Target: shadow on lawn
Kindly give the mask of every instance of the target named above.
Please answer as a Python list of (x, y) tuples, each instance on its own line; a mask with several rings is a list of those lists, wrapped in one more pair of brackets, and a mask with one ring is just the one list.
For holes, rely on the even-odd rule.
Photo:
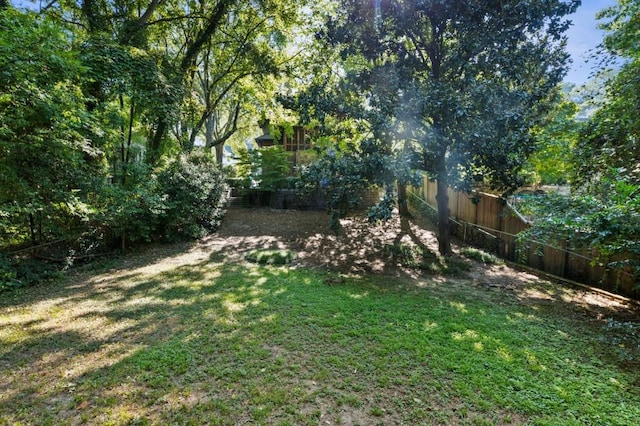
[[(407, 221), (396, 227), (371, 228), (361, 222), (353, 223), (353, 232), (368, 235), (357, 239), (350, 232), (340, 236), (316, 232), (304, 237), (279, 238), (271, 234), (243, 235), (251, 230), (211, 237), (196, 244), (158, 247), (146, 253), (123, 260), (117, 267), (98, 275), (79, 273), (53, 288), (44, 286), (20, 290), (12, 300), (0, 301), (0, 326), (6, 329), (0, 350), (0, 418), (8, 423), (27, 422), (35, 416), (42, 423), (179, 423), (193, 421), (229, 424), (261, 422), (274, 413), (299, 423), (317, 424), (329, 408), (318, 403), (333, 400), (359, 415), (352, 423), (371, 424), (385, 420), (366, 397), (370, 383), (387, 380), (375, 367), (379, 359), (366, 362), (372, 355), (353, 342), (385, 341), (382, 336), (359, 336), (359, 328), (340, 330), (341, 305), (334, 302), (324, 309), (324, 297), (356, 300), (363, 297), (381, 300), (373, 313), (352, 308), (353, 324), (381, 321), (379, 331), (397, 333), (408, 332), (408, 324), (435, 324), (424, 319), (430, 308), (419, 303), (422, 296), (451, 316), (483, 318), (480, 312), (466, 312), (462, 305), (471, 300), (483, 300), (486, 306), (514, 305), (526, 320), (543, 320), (546, 310), (581, 314), (573, 333), (579, 333), (579, 320), (588, 325), (629, 312), (628, 307), (601, 300), (585, 292), (563, 288), (528, 274), (514, 274), (508, 267), (484, 267), (472, 270), (469, 276), (452, 280), (404, 271), (388, 264), (388, 257), (381, 249), (388, 241), (432, 247), (434, 237)], [(327, 267), (333, 272), (381, 272), (374, 285), (362, 274), (350, 277), (348, 286), (327, 287), (327, 281), (290, 282), (288, 269), (253, 267), (238, 262), (246, 252), (258, 248), (289, 248), (302, 254), (296, 267)], [(441, 411), (442, 419), (433, 423), (451, 422), (453, 409), (444, 400), (431, 407), (422, 407), (411, 392), (439, 394), (422, 382), (405, 389), (411, 378), (434, 374), (410, 363), (416, 357), (401, 346), (389, 349), (390, 353), (408, 362), (405, 380), (392, 386), (406, 406), (401, 409), (418, 411), (427, 419)], [(390, 289), (418, 295), (405, 317), (398, 317), (380, 296)], [(632, 372), (638, 361), (623, 359), (622, 353), (595, 351), (593, 355)], [(303, 325), (306, 332), (293, 343), (284, 341), (284, 331)], [(343, 374), (341, 388), (322, 388), (322, 378)], [(342, 368), (345, 357), (362, 358), (358, 373)], [(308, 285), (313, 292), (290, 292), (290, 286)], [(424, 338), (423, 326), (410, 329), (419, 338)], [(371, 376), (364, 386), (356, 382), (361, 374)], [(466, 339), (465, 329), (451, 331)], [(356, 271), (342, 266), (352, 263)], [(513, 415), (513, 424), (523, 420)]]
[[(194, 364), (199, 366), (222, 361), (216, 358), (216, 348), (232, 341), (253, 346), (263, 343), (253, 340), (245, 310), (252, 310), (251, 321), (265, 319), (259, 314), (265, 298), (282, 296), (286, 288), (271, 284), (268, 289), (263, 285), (276, 279), (285, 272), (263, 268), (248, 273), (244, 267), (236, 265), (222, 266), (207, 259), (198, 263), (180, 266), (157, 273), (113, 270), (81, 284), (82, 277), (78, 277), (59, 287), (49, 297), (44, 291), (25, 294), (18, 306), (2, 308), (8, 311), (0, 323), (9, 336), (0, 350), (0, 423), (28, 422), (34, 418), (38, 422), (101, 423), (119, 418), (115, 423), (124, 423), (135, 418), (154, 417), (148, 406), (152, 401), (155, 409), (165, 414), (172, 409), (171, 403), (182, 408), (179, 381), (193, 382), (194, 377), (185, 378)], [(157, 256), (151, 261), (161, 264), (172, 258)], [(156, 405), (156, 398), (169, 398), (160, 405)], [(139, 263), (143, 270), (150, 264)]]

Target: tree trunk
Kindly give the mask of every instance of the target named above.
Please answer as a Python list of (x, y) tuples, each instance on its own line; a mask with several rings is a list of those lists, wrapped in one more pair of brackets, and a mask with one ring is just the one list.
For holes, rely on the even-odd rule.
[(215, 129), (216, 119), (214, 115), (211, 115), (205, 122), (205, 135), (206, 147), (210, 149), (212, 147), (215, 149), (216, 159), (219, 166), (222, 166), (224, 146), (224, 141), (221, 143), (216, 143), (215, 134)]
[(160, 154), (161, 144), (168, 126), (167, 122), (165, 117), (161, 116), (156, 119), (156, 123), (155, 130), (150, 139), (149, 144), (147, 156), (147, 162), (152, 165), (155, 165), (160, 158)]
[(410, 213), (408, 207), (407, 186), (405, 182), (398, 181), (397, 185), (398, 199), (398, 208), (400, 216), (409, 217)]
[(221, 166), (223, 165), (223, 160), (224, 144), (217, 144), (219, 145), (215, 145), (216, 158), (217, 162), (218, 165)]
[[(120, 45), (129, 45), (132, 40), (143, 30), (153, 14), (163, 0), (152, 0), (151, 3), (145, 11), (142, 16), (135, 21), (130, 22), (129, 25), (125, 26), (122, 32), (120, 40)], [(134, 44), (139, 47), (138, 43)]]
[[(233, 0), (220, 0), (216, 5), (210, 16), (207, 19), (205, 27), (199, 31), (195, 38), (188, 44), (183, 58), (180, 63), (178, 79), (177, 84), (182, 84), (195, 66), (198, 55), (206, 44), (217, 30), (227, 13), (229, 8), (233, 4)], [(156, 118), (155, 130), (149, 142), (148, 158), (150, 165), (154, 165), (160, 160), (161, 144), (163, 139), (169, 127), (166, 117), (161, 116)]]
[(450, 241), (449, 212), (448, 202), (449, 204), (449, 197), (447, 192), (448, 186), (446, 177), (441, 176), (437, 181), (437, 193), (436, 197), (438, 209), (438, 237), (437, 235), (439, 251), (442, 256), (448, 256), (452, 254)]

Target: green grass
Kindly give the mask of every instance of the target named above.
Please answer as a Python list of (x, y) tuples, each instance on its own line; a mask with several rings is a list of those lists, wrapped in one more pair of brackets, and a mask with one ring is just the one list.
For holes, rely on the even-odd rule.
[(284, 265), (292, 262), (294, 258), (294, 253), (289, 250), (259, 249), (261, 250), (252, 250), (245, 256), (246, 260), (263, 265), (269, 264), (270, 265)]
[(100, 274), (72, 277), (56, 286), (19, 289), (0, 301), (0, 424), (49, 425), (73, 424), (140, 425), (148, 424), (213, 425), (256, 424), (296, 425), (303, 424), (434, 424), (631, 425), (640, 419), (637, 328), (631, 323), (591, 321), (562, 304), (558, 292), (543, 286), (541, 291), (552, 297), (549, 302), (472, 288), (467, 281), (436, 278), (418, 281), (380, 276), (338, 276), (331, 273), (271, 266), (248, 266), (205, 260), (189, 265), (159, 260), (156, 267), (129, 267)]
[(493, 264), (498, 265), (502, 265), (506, 262), (494, 255), (486, 252), (482, 250), (471, 247), (464, 247), (459, 250), (459, 254), (471, 259), (478, 261), (478, 262), (490, 265)]
[(385, 251), (390, 258), (398, 265), (413, 269), (418, 269), (431, 274), (454, 276), (459, 276), (470, 270), (470, 265), (463, 260), (451, 257), (447, 258), (438, 255), (427, 248), (415, 245), (399, 244), (389, 244), (385, 246)]

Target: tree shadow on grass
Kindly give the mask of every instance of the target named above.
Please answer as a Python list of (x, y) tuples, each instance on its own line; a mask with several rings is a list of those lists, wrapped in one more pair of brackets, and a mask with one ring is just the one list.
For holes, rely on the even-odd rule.
[[(469, 302), (478, 296), (463, 292), (464, 280), (452, 285), (449, 293), (406, 279), (385, 287), (378, 280), (364, 275), (350, 278), (340, 286), (328, 287), (322, 282), (322, 274), (293, 274), (290, 268), (257, 267), (239, 263), (212, 262), (200, 253), (195, 263), (177, 264), (175, 255), (138, 267), (136, 272), (122, 270), (97, 277), (74, 299), (55, 304), (44, 298), (22, 305), (25, 310), (23, 325), (32, 329), (1, 358), (4, 377), (0, 416), (14, 422), (35, 418), (46, 423), (218, 423), (222, 424), (287, 422), (312, 425), (322, 421), (369, 424), (381, 421), (417, 423), (437, 418), (446, 423), (472, 422), (471, 415), (490, 423), (524, 423), (527, 418), (507, 409), (487, 417), (470, 402), (441, 398), (435, 386), (444, 386), (443, 395), (465, 393), (463, 384), (470, 367), (490, 363), (498, 370), (512, 368), (512, 358), (524, 351), (513, 342), (506, 343), (487, 317), (498, 298), (488, 291), (485, 304), (473, 308)], [(522, 306), (504, 327), (521, 327), (526, 350), (539, 336), (526, 336), (528, 326), (539, 322)], [(477, 351), (475, 345), (496, 346), (496, 350)], [(456, 353), (446, 361), (439, 361), (447, 349)], [(544, 401), (547, 395), (526, 395), (521, 397)], [(476, 384), (485, 395), (493, 387)], [(17, 359), (22, 352), (31, 355), (20, 363)], [(40, 321), (26, 323), (29, 313)], [(444, 327), (445, 318), (455, 319)]]
[[(242, 253), (270, 244), (305, 247), (304, 240), (261, 235), (213, 237), (177, 250), (169, 248), (128, 261), (98, 275), (80, 273), (47, 292), (45, 286), (22, 296), (14, 307), (9, 302), (0, 307), (1, 334), (4, 351), (0, 357), (0, 418), (27, 423), (35, 416), (44, 423), (213, 423), (230, 424), (284, 420), (298, 424), (314, 424), (326, 420), (347, 422), (349, 414), (360, 424), (412, 422), (469, 423), (471, 419), (457, 416), (464, 410), (479, 415), (472, 404), (441, 400), (435, 386), (445, 386), (443, 394), (459, 395), (468, 373), (465, 369), (495, 367), (496, 371), (513, 369), (513, 357), (535, 355), (536, 343), (542, 339), (557, 341), (558, 353), (552, 360), (521, 359), (525, 374), (542, 374), (542, 368), (575, 368), (584, 375), (595, 369), (565, 348), (582, 332), (597, 338), (592, 316), (575, 315), (576, 297), (532, 275), (516, 275), (508, 268), (480, 268), (468, 278), (449, 279), (409, 274), (388, 279), (392, 269), (381, 267), (381, 277), (359, 273), (334, 286), (327, 286), (321, 274), (290, 277), (292, 269), (250, 266), (242, 262)], [(386, 260), (367, 251), (387, 241), (422, 241), (421, 230), (405, 228), (373, 229), (373, 239), (329, 239), (307, 251), (321, 260), (308, 263), (308, 256), (295, 266), (340, 265), (365, 254), (369, 262)], [(600, 365), (614, 365), (631, 372), (631, 364), (622, 357), (631, 352), (607, 353), (608, 342), (595, 342), (592, 353), (578, 356), (600, 358)], [(548, 379), (533, 390), (514, 388), (514, 396), (544, 404), (558, 384)], [(504, 327), (522, 329), (522, 341), (505, 344), (501, 333), (486, 319), (497, 312), (503, 316)], [(558, 324), (552, 336), (531, 334), (529, 327), (551, 319)], [(527, 418), (507, 410), (489, 423), (525, 423)], [(455, 361), (438, 363), (439, 351), (455, 350)], [(400, 297), (391, 304), (385, 295), (392, 292)], [(454, 319), (437, 335), (448, 317)], [(491, 389), (478, 385), (469, 392)], [(396, 341), (395, 336), (407, 336), (407, 341)], [(602, 314), (614, 314), (615, 306)], [(479, 300), (481, 307), (469, 308)]]
[[(165, 394), (168, 388), (177, 393), (177, 381), (183, 380), (195, 360), (190, 342), (194, 339), (231, 335), (246, 324), (242, 324), (243, 311), (261, 309), (262, 299), (273, 290), (264, 287), (264, 282), (276, 279), (280, 274), (279, 270), (261, 269), (249, 274), (243, 267), (214, 265), (207, 260), (196, 264), (178, 267), (158, 273), (127, 274), (118, 277), (98, 276), (100, 285), (87, 284), (79, 296), (62, 300), (29, 297), (21, 306), (25, 316), (11, 322), (14, 329), (3, 335), (3, 350), (0, 354), (1, 381), (0, 417), (9, 422), (28, 421), (33, 416), (41, 421), (59, 421), (64, 418), (70, 423), (80, 423), (87, 414), (101, 424), (110, 407), (117, 410), (121, 403), (130, 416), (147, 410), (141, 406), (136, 408), (136, 398), (144, 405), (149, 403), (146, 392)], [(216, 362), (214, 353), (200, 354), (196, 357), (211, 356), (210, 362)], [(287, 289), (278, 285), (273, 289), (283, 294)], [(227, 281), (235, 277), (243, 281)]]

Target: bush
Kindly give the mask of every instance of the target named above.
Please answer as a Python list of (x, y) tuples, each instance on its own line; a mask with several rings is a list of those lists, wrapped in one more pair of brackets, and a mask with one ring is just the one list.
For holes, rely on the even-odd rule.
[(166, 204), (166, 209), (163, 214), (159, 229), (164, 239), (171, 240), (189, 238), (199, 238), (218, 229), (225, 212), (224, 205), (227, 198), (228, 187), (214, 157), (201, 151), (197, 151), (191, 154), (182, 156), (173, 162), (158, 175), (158, 188), (161, 192)]
[(262, 265), (266, 264), (275, 265), (282, 265), (287, 264), (292, 262), (294, 255), (291, 251), (287, 250), (269, 250), (265, 249), (263, 250), (254, 250), (248, 253), (245, 257), (245, 259), (253, 263), (257, 263)]
[(62, 270), (64, 269), (64, 265), (48, 263), (28, 256), (14, 256), (6, 254), (0, 254), (0, 293), (7, 291), (41, 282), (48, 279), (59, 278)]
[(158, 237), (158, 228), (167, 208), (165, 201), (158, 187), (158, 183), (147, 166), (141, 165), (129, 165), (133, 172), (127, 187), (108, 183), (101, 190), (99, 202), (100, 214), (90, 229), (91, 237), (97, 241), (103, 241), (105, 245), (112, 247), (119, 245), (123, 248), (130, 243), (141, 243), (155, 241)]
[(17, 287), (21, 285), (21, 281), (18, 279), (14, 264), (9, 257), (3, 254), (0, 254), (0, 292), (13, 288)]

